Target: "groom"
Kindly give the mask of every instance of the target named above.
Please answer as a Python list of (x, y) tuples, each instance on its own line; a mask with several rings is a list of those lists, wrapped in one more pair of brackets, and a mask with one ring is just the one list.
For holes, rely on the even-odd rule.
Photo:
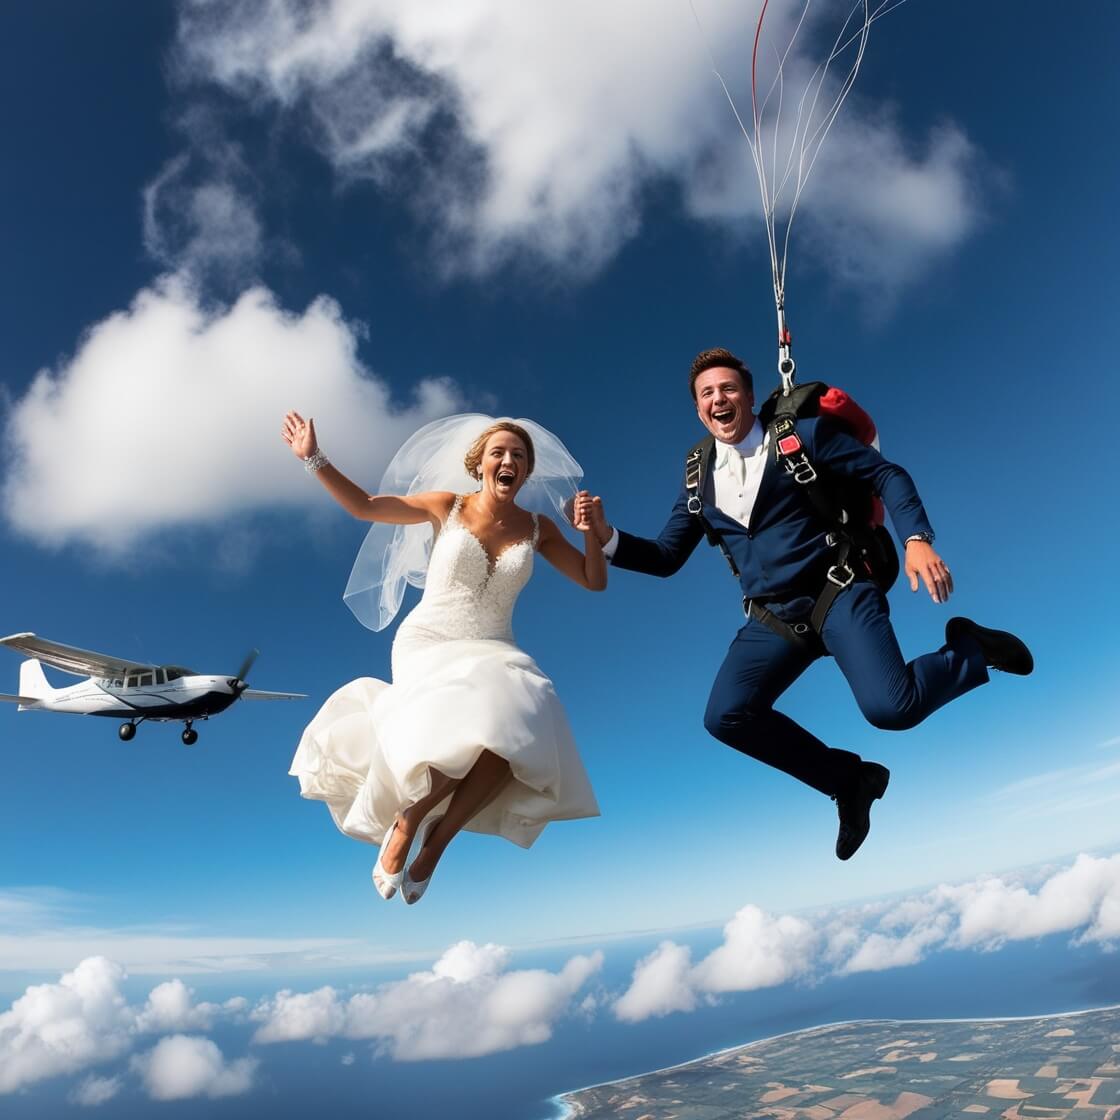
[[(856, 852), (869, 832), (871, 804), (886, 791), (890, 771), (849, 751), (828, 747), (772, 705), (819, 655), (831, 655), (846, 678), (866, 719), (878, 728), (900, 730), (915, 726), (938, 708), (988, 680), (988, 667), (1026, 676), (1034, 666), (1031, 655), (1019, 638), (956, 617), (947, 622), (945, 646), (906, 664), (890, 623), (887, 600), (876, 584), (859, 576), (836, 596), (820, 628), (820, 642), (796, 639), (794, 629), (803, 633), (838, 558), (835, 539), (793, 479), (770, 452), (768, 435), (755, 415), (752, 377), (744, 363), (727, 349), (711, 349), (696, 356), (690, 370), (690, 388), (700, 420), (714, 438), (697, 506), (738, 570), (747, 613), (713, 685), (703, 721), (715, 738), (800, 780), (836, 801), (840, 819), (835, 855), (846, 861)], [(953, 589), (951, 574), (932, 546), (934, 535), (910, 475), (826, 418), (800, 419), (796, 430), (817, 469), (862, 480), (882, 499), (905, 550), (905, 571), (913, 591), (922, 582), (936, 604), (947, 601)], [(640, 538), (613, 528), (600, 516), (596, 529), (612, 566), (665, 577), (678, 571), (706, 533), (700, 516), (690, 510), (685, 487), (658, 539)]]

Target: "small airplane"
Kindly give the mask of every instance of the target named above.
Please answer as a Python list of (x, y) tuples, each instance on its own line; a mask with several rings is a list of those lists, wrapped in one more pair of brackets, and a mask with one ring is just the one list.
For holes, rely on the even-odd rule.
[[(192, 722), (206, 719), (227, 709), (239, 699), (303, 699), (305, 694), (261, 691), (247, 687), (246, 678), (259, 652), (251, 650), (235, 676), (201, 675), (181, 666), (137, 663), (47, 640), (32, 633), (19, 633), (0, 639), (0, 644), (31, 657), (20, 665), (19, 695), (0, 694), (0, 700), (17, 703), (20, 710), (40, 710), (111, 717), (126, 717), (117, 730), (121, 740), (130, 741), (140, 721), (182, 721), (185, 725), (181, 738), (190, 747), (199, 739)], [(81, 683), (62, 688), (51, 687), (43, 671), (42, 662), (66, 673), (89, 678)]]

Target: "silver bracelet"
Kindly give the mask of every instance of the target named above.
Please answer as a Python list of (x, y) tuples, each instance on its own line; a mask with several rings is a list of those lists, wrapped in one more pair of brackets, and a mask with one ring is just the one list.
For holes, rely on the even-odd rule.
[(309, 473), (314, 474), (321, 470), (324, 466), (329, 464), (329, 461), (320, 449), (316, 449), (314, 453), (303, 460), (305, 470)]

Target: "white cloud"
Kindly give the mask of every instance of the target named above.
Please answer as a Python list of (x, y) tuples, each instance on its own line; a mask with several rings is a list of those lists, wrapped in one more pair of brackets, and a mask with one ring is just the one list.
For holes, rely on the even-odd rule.
[(282, 990), (255, 1010), (252, 1017), (264, 1024), (255, 1033), (254, 1042), (264, 1043), (301, 1040), (323, 1041), (341, 1032), (345, 1019), (345, 1011), (335, 990), (329, 986), (307, 993), (294, 993), (289, 990)]
[(57, 907), (46, 902), (26, 902), (15, 895), (13, 907), (5, 908), (5, 895), (0, 895), (0, 971), (16, 972), (64, 971), (76, 960), (99, 955), (117, 961), (130, 975), (209, 974), (228, 972), (257, 972), (270, 969), (339, 967), (382, 964), (393, 960), (421, 960), (431, 955), (423, 950), (410, 953), (382, 953), (365, 943), (351, 939), (267, 938), (199, 936), (180, 929), (107, 929), (69, 922)]
[(1110, 943), (1120, 937), (1120, 855), (1100, 858), (1081, 853), (1070, 867), (1050, 872), (1033, 884), (1029, 878), (986, 876), (961, 884), (941, 885), (923, 895), (882, 909), (871, 928), (865, 928), (857, 935), (848, 930), (850, 953), (839, 963), (840, 972), (871, 971), (916, 964), (937, 947), (995, 949), (1008, 941), (1029, 940), (1064, 932), (1075, 933), (1077, 942)]
[[(157, 1033), (199, 1029), (208, 1030), (214, 1018), (222, 1009), (213, 1003), (193, 1004), (193, 992), (181, 979), (175, 978), (159, 985), (150, 992), (148, 999), (137, 1018), (136, 1027), (139, 1031)], [(243, 1005), (235, 1003), (235, 1007)]]
[[(442, 233), (441, 258), (481, 272), (523, 248), (578, 271), (598, 268), (640, 227), (643, 191), (649, 184), (676, 183), (692, 216), (757, 226), (760, 204), (746, 148), (713, 75), (687, 5), (650, 5), (639, 0), (558, 0), (516, 6), (497, 0), (437, 0), (419, 5), (384, 0), (329, 0), (310, 8), (299, 0), (257, 0), (221, 8), (205, 0), (181, 0), (181, 69), (192, 79), (213, 81), (259, 104), (295, 116), (344, 180), (365, 179), (390, 188), (404, 182), (426, 220)], [(896, 118), (850, 99), (826, 144), (803, 205), (809, 239), (804, 256), (827, 258), (839, 276), (880, 289), (915, 276), (929, 260), (961, 240), (977, 220), (977, 154), (958, 127), (938, 124), (923, 142), (904, 135)], [(708, 42), (719, 45), (719, 63), (730, 76), (748, 72), (757, 5), (724, 0), (697, 0)], [(786, 113), (796, 100), (793, 90), (819, 59), (821, 40), (812, 28), (787, 64)], [(775, 43), (786, 42), (800, 2), (770, 3), (766, 26)], [(881, 47), (882, 23), (873, 31), (870, 51)]]
[(1069, 930), (1084, 929), (1082, 940), (1106, 942), (1120, 933), (1113, 916), (1120, 903), (1120, 853), (1107, 859), (1081, 854), (1073, 865), (1052, 875), (1034, 893), (1026, 886), (994, 878), (986, 878), (957, 887), (943, 888), (948, 903), (957, 910), (959, 917), (953, 940), (957, 945), (993, 947), (1005, 940), (1031, 939)]
[(572, 957), (557, 974), (542, 970), (507, 970), (509, 951), (494, 945), (479, 945), (464, 941), (449, 948), (432, 968), (345, 999), (329, 986), (307, 994), (283, 991), (258, 1006), (252, 1016), (262, 1024), (253, 1039), (260, 1043), (336, 1037), (377, 1040), (382, 1048), (398, 1060), (474, 1057), (547, 1041), (555, 1021), (569, 1011), (574, 996), (601, 966), (602, 954)]
[(1006, 941), (1035, 939), (1060, 933), (1074, 933), (1074, 942), (1110, 945), (1120, 939), (1120, 854), (1102, 858), (1081, 853), (1070, 867), (1037, 873), (1033, 877), (985, 876), (962, 884), (944, 885), (908, 898), (833, 910), (810, 919), (788, 915), (773, 917), (752, 904), (742, 908), (724, 928), (724, 942), (693, 967), (688, 949), (668, 940), (636, 965), (629, 988), (613, 1003), (616, 1017), (630, 1022), (696, 1008), (704, 996), (727, 991), (747, 991), (797, 980), (816, 981), (823, 977), (913, 966), (937, 948), (996, 950)]
[[(247, 174), (235, 149), (225, 145), (226, 158), (215, 168), (210, 161), (198, 168), (200, 157), (188, 151), (168, 161), (143, 193), (143, 236), (145, 248), (161, 265), (200, 279), (216, 278), (234, 280), (252, 275), (264, 252), (264, 233), (246, 180)], [(213, 154), (213, 144), (200, 149)]]
[[(0, 1094), (12, 1092), (42, 1080), (73, 1073), (121, 1057), (133, 1048), (136, 1038), (148, 1033), (208, 1028), (219, 1015), (233, 1016), (244, 1009), (247, 1001), (237, 996), (221, 1005), (194, 1002), (191, 990), (177, 978), (153, 987), (143, 1005), (130, 1006), (121, 988), (127, 974), (120, 965), (101, 956), (89, 957), (55, 983), (30, 986), (0, 1017)], [(198, 1091), (216, 1095), (244, 1091), (234, 1087), (246, 1083), (253, 1070), (243, 1063), (214, 1062), (216, 1048), (205, 1039), (193, 1038), (161, 1050), (162, 1042), (141, 1062), (145, 1071), (151, 1069), (151, 1082), (166, 1098), (163, 1088), (175, 1084), (175, 1069), (185, 1070), (183, 1084), (204, 1084)], [(82, 1105), (99, 1105), (117, 1094), (121, 1086), (119, 1078), (89, 1077), (72, 1091), (71, 1100)], [(212, 1076), (202, 1078), (201, 1069), (210, 1069)]]
[(843, 971), (849, 973), (876, 971), (918, 964), (928, 948), (944, 940), (944, 932), (933, 927), (923, 927), (911, 931), (899, 938), (875, 932), (858, 939), (852, 954), (843, 966)]
[(775, 986), (811, 973), (821, 944), (821, 934), (806, 920), (788, 915), (774, 917), (754, 905), (746, 905), (724, 926), (724, 942), (693, 967), (689, 949), (667, 940), (659, 948), (636, 965), (629, 987), (614, 1004), (615, 1016), (632, 1022), (677, 1011), (691, 1011), (699, 1004), (699, 996), (734, 991), (746, 991)]
[(724, 942), (695, 967), (696, 982), (708, 992), (743, 991), (774, 986), (798, 977), (810, 970), (820, 934), (804, 919), (786, 915), (775, 917), (751, 904), (742, 908), (724, 928)]
[(650, 1017), (660, 1017), (676, 1011), (692, 1011), (697, 1005), (697, 995), (691, 976), (691, 954), (689, 948), (665, 940), (651, 953), (636, 964), (632, 975), (630, 987), (615, 1003), (613, 1009), (617, 1018), (629, 1022), (638, 1022)]
[(73, 1103), (88, 1107), (95, 1107), (105, 1103), (117, 1096), (123, 1085), (121, 1078), (117, 1077), (106, 1077), (91, 1076), (84, 1079), (67, 1097)]
[(321, 503), (322, 495), (309, 486), (278, 434), (284, 412), (292, 406), (315, 417), (324, 448), (354, 477), (375, 486), (390, 455), (417, 426), (453, 409), (456, 397), (447, 382), (417, 377), (413, 402), (395, 408), (386, 385), (362, 366), (355, 353), (361, 327), (347, 322), (336, 303), (321, 296), (302, 313), (285, 312), (266, 288), (251, 288), (230, 307), (207, 308), (182, 276), (167, 276), (138, 294), (129, 310), (113, 314), (89, 330), (75, 356), (55, 370), (42, 370), (10, 411), (6, 433), (10, 466), (2, 491), (3, 509), (13, 529), (43, 544), (87, 543), (104, 555), (121, 556), (144, 536), (169, 528), (217, 524), (233, 515), (262, 507), (293, 507)]
[(119, 987), (125, 972), (106, 958), (94, 957), (82, 961), (75, 969), (63, 975), (58, 983), (33, 985), (0, 1016), (0, 1094), (11, 1092), (38, 1081), (63, 1074), (73, 1073), (90, 1065), (117, 1057), (129, 1048), (132, 1017)]
[(214, 1098), (244, 1094), (252, 1087), (254, 1074), (258, 1063), (255, 1059), (243, 1058), (228, 1063), (218, 1046), (209, 1039), (195, 1036), (174, 1035), (160, 1040), (151, 1051), (133, 1058), (132, 1067), (139, 1073), (150, 1096), (156, 1100), (177, 1100), (203, 1096)]

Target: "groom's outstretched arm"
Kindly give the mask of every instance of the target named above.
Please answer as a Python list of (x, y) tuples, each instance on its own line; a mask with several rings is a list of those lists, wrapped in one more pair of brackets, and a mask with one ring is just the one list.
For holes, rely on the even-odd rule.
[(678, 572), (704, 535), (698, 519), (687, 511), (687, 494), (683, 489), (664, 528), (656, 539), (638, 537), (605, 524), (605, 535), (601, 534), (604, 550), (614, 567), (666, 578)]

